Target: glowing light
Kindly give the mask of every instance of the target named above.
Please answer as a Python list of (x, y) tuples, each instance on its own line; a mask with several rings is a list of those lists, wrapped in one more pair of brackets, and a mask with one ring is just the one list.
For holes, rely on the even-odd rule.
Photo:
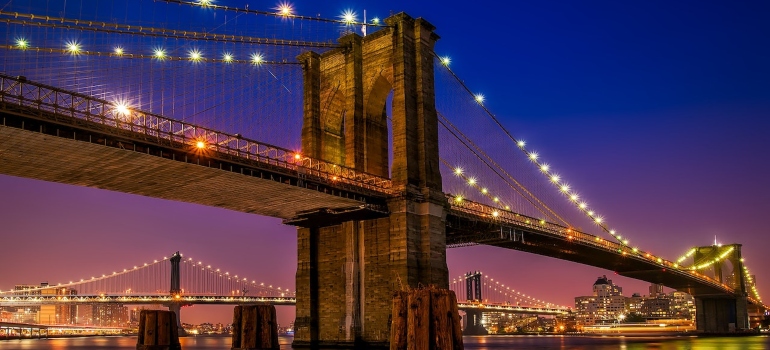
[(573, 201), (577, 201), (579, 198), (580, 197), (576, 194), (572, 194), (571, 196), (570, 194), (570, 199)]
[(602, 217), (596, 217), (595, 220), (597, 223), (602, 223), (603, 219)]
[(488, 193), (488, 189), (486, 188), (482, 188), (481, 192), (484, 194), (487, 194)]
[(589, 216), (593, 216), (594, 214), (594, 212), (593, 211), (588, 211), (587, 213)]
[(493, 201), (497, 203), (498, 201), (499, 203), (499, 198), (498, 197), (494, 197), (493, 200)]
[(458, 202), (462, 202), (463, 198), (463, 197), (459, 195), (455, 197), (455, 201)]
[(567, 184), (560, 186), (561, 191), (566, 192), (568, 192), (570, 189), (569, 185), (565, 185)]
[(206, 143), (203, 141), (197, 141), (195, 145), (198, 149), (202, 149), (206, 147)]
[(378, 24), (380, 23), (380, 19), (377, 17), (375, 17), (370, 21), (374, 24)]
[(130, 110), (127, 104), (126, 104), (122, 102), (119, 102), (115, 104), (115, 111), (121, 115), (125, 116), (129, 114), (130, 114)]
[(284, 16), (289, 16), (293, 15), (293, 8), (291, 4), (287, 2), (281, 2), (276, 9), (277, 11), (278, 9), (278, 14)]
[(73, 41), (71, 41), (66, 44), (67, 51), (71, 53), (72, 54), (76, 54), (80, 53), (81, 49), (78, 43)]
[(202, 60), (203, 57), (202, 56), (201, 52), (197, 50), (192, 50), (188, 52), (189, 59), (194, 62), (198, 62)]
[(518, 147), (522, 148), (523, 147), (526, 145), (526, 142), (522, 140), (519, 140), (517, 143)]
[(261, 54), (257, 53), (253, 53), (251, 57), (251, 62), (255, 65), (259, 65), (263, 63), (264, 62), (264, 58)]
[(198, 4), (205, 7), (206, 6), (210, 6), (212, 5), (214, 1), (212, 0), (198, 0)]
[(493, 211), (492, 214), (493, 217), (497, 217), (499, 216), (499, 212), (497, 211)]
[(547, 172), (550, 168), (551, 167), (547, 164), (542, 164), (541, 167), (540, 167), (543, 172)]
[(122, 47), (118, 46), (116, 46), (113, 52), (117, 55), (123, 55), (124, 53), (124, 49)]
[(348, 25), (353, 24), (356, 22), (356, 15), (357, 15), (354, 11), (349, 9), (350, 10), (345, 10), (340, 17), (344, 23)]
[(159, 48), (154, 50), (153, 55), (156, 58), (161, 60), (165, 58), (166, 56), (166, 54), (164, 50)]
[(552, 175), (551, 177), (551, 181), (555, 183), (558, 183), (560, 179), (560, 176), (556, 175)]
[(462, 175), (463, 171), (463, 169), (458, 167), (458, 168), (455, 169), (454, 173), (457, 175)]
[(480, 104), (484, 102), (485, 101), (485, 97), (484, 95), (479, 93), (474, 96), (476, 102)]
[(450, 57), (446, 56), (443, 57), (442, 56), (440, 60), (442, 65), (447, 66), (451, 63), (451, 61)]
[(477, 180), (474, 178), (470, 178), (469, 177), (468, 182), (470, 185), (475, 185)]
[(29, 43), (27, 40), (23, 39), (17, 39), (16, 42), (16, 46), (21, 49), (23, 50), (28, 48), (29, 47)]
[(232, 54), (228, 53), (224, 53), (226, 54), (223, 54), (223, 61), (227, 63), (231, 63), (232, 62), (234, 58)]
[(529, 158), (534, 161), (535, 160), (537, 160), (539, 156), (538, 155), (537, 153), (533, 152), (529, 154)]
[(506, 204), (505, 209), (506, 210), (510, 210), (510, 206), (507, 206)]
[(588, 205), (584, 202), (581, 202), (579, 205), (579, 206), (581, 209), (585, 209), (587, 206)]

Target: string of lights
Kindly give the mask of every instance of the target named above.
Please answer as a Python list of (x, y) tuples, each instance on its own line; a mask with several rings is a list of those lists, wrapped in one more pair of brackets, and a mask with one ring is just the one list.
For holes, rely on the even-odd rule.
[(629, 241), (607, 225), (603, 216), (602, 216), (590, 209), (586, 201), (581, 199), (581, 197), (576, 191), (572, 190), (571, 186), (563, 180), (561, 176), (554, 172), (549, 164), (541, 161), (538, 153), (527, 149), (525, 141), (516, 139), (502, 124), (497, 118), (484, 104), (485, 96), (479, 93), (474, 94), (470, 88), (449, 68), (451, 60), (448, 56), (443, 57), (437, 56), (442, 65), (456, 80), (464, 89), (468, 93), (472, 96), (475, 101), (482, 109), (495, 123), (504, 133), (527, 157), (547, 179), (550, 183), (554, 185), (562, 195), (568, 199), (576, 208), (590, 219), (605, 232), (608, 233), (618, 241), (622, 245), (628, 246)]
[(25, 293), (32, 293), (55, 287), (58, 288), (67, 288), (84, 284), (85, 283), (91, 283), (101, 281), (134, 272), (151, 267), (164, 262), (169, 259), (164, 257), (159, 260), (155, 260), (151, 263), (144, 263), (143, 265), (133, 266), (133, 268), (126, 268), (121, 271), (114, 271), (110, 274), (103, 274), (99, 277), (93, 276), (90, 278), (82, 278), (78, 280), (73, 280), (66, 283), (57, 283), (54, 285), (43, 286), (32, 288), (26, 288), (22, 290), (14, 290), (0, 291), (0, 294), (10, 294), (22, 292)]
[(219, 10), (231, 11), (233, 12), (280, 17), (294, 19), (314, 21), (336, 23), (347, 25), (364, 25), (376, 27), (387, 27), (387, 25), (382, 23), (380, 19), (376, 17), (372, 19), (369, 23), (358, 22), (356, 13), (352, 10), (346, 10), (340, 15), (340, 19), (335, 19), (307, 16), (294, 14), (295, 9), (293, 5), (287, 2), (280, 3), (274, 8), (275, 12), (261, 10), (257, 10), (246, 8), (218, 5), (212, 0), (184, 1), (186, 0), (159, 0), (165, 2), (186, 5), (197, 6)]
[(231, 274), (227, 271), (223, 271), (219, 268), (204, 264), (201, 260), (196, 262), (193, 258), (188, 257), (187, 259), (183, 259), (182, 262), (189, 264), (193, 267), (195, 267), (224, 279), (239, 283), (244, 286), (247, 286), (279, 292), (282, 297), (288, 294), (292, 296), (296, 293), (288, 289), (279, 287), (280, 286), (273, 287), (273, 285), (267, 284), (253, 280), (249, 281), (249, 278), (245, 277), (240, 277), (236, 274)]
[[(566, 226), (572, 226), (564, 219), (532, 193), (522, 184), (518, 181), (506, 171), (458, 128), (439, 112), (439, 123), (445, 128), (481, 161), (511, 188), (529, 203), (544, 216), (549, 216), (563, 223)], [(443, 163), (458, 176), (462, 176), (464, 171), (461, 167), (457, 166), (453, 167), (446, 160), (442, 159)], [(499, 197), (489, 197), (496, 203), (500, 202)], [(505, 210), (510, 210), (510, 206), (504, 206)], [(486, 195), (485, 190), (481, 193)], [(463, 179), (467, 181), (470, 179)], [(545, 212), (551, 213), (549, 215)]]
[(302, 65), (298, 62), (276, 61), (266, 61), (262, 53), (253, 53), (249, 59), (236, 59), (233, 54), (226, 52), (221, 55), (221, 58), (205, 58), (200, 50), (189, 50), (187, 57), (175, 56), (170, 56), (164, 48), (156, 48), (152, 49), (152, 54), (137, 54), (129, 53), (122, 47), (116, 46), (112, 52), (85, 51), (79, 43), (73, 42), (66, 43), (65, 47), (59, 48), (32, 47), (28, 41), (24, 39), (18, 39), (15, 45), (0, 45), (0, 49), (29, 51), (33, 52), (57, 54), (67, 54), (75, 56), (80, 55), (118, 58), (123, 59), (151, 59), (165, 61), (189, 61), (195, 63), (216, 63), (261, 65)]
[(338, 43), (264, 38), (238, 35), (212, 33), (170, 29), (102, 22), (80, 20), (29, 14), (23, 14), (0, 11), (0, 15), (2, 15), (34, 19), (39, 21), (31, 21), (3, 18), (0, 21), (9, 24), (73, 30), (142, 36), (160, 38), (218, 42), (227, 43), (238, 43), (283, 46), (327, 48), (339, 47)]

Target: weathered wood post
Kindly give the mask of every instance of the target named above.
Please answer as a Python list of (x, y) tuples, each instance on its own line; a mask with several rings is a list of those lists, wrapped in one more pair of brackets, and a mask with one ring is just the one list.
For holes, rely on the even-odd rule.
[(276, 311), (274, 305), (248, 305), (246, 306), (236, 306), (234, 310), (233, 323), (232, 350), (279, 349), (277, 326)]
[(181, 350), (176, 319), (176, 315), (173, 311), (155, 310), (142, 310), (140, 314), (140, 318), (137, 343), (136, 350)]
[(430, 287), (415, 289), (408, 291), (398, 291), (394, 293), (393, 300), (390, 346), (390, 350), (463, 350), (462, 334), (455, 293), (450, 290)]

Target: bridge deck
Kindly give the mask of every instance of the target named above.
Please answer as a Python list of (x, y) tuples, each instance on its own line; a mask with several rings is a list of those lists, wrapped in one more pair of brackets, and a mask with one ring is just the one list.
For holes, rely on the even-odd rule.
[[(617, 243), (548, 223), (541, 224), (535, 218), (529, 218), (512, 213), (499, 212), (496, 216), (491, 215), (492, 208), (475, 203), (453, 204), (447, 224), (447, 245), (480, 244), (494, 246), (547, 256), (611, 270), (621, 275), (653, 283), (659, 283), (695, 296), (732, 298), (741, 293), (725, 285), (689, 270), (678, 268), (671, 262), (640, 251), (636, 252), (629, 247)], [(749, 298), (749, 303), (759, 303), (755, 300)]]
[(291, 177), (266, 179), (156, 156), (143, 153), (29, 131), (0, 125), (0, 173), (8, 175), (103, 189), (158, 198), (199, 204), (281, 218), (292, 218), (297, 211), (315, 209), (319, 207), (342, 208), (361, 205), (363, 201), (352, 198), (346, 198), (292, 185)]

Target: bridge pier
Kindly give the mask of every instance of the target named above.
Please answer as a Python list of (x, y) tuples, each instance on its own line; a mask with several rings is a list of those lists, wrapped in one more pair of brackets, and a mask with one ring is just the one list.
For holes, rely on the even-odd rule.
[(465, 326), (463, 330), (463, 335), (488, 335), (488, 332), (482, 323), (482, 310), (465, 310), (466, 315), (464, 319), (465, 321)]
[(184, 329), (181, 324), (181, 306), (183, 306), (179, 303), (173, 303), (167, 306), (169, 311), (173, 311), (176, 315), (176, 326), (178, 330), (178, 334), (181, 338), (188, 335)]
[(696, 328), (698, 332), (709, 333), (727, 333), (750, 328), (749, 322), (748, 305), (746, 296), (734, 298), (717, 298), (695, 297), (696, 309)]
[(389, 339), (393, 291), (413, 287), (432, 285), (447, 288), (448, 281), (443, 230), (445, 223), (440, 215), (418, 215), (420, 211), (440, 213), (444, 208), (434, 203), (417, 204), (401, 200), (390, 202), (391, 217), (370, 220), (350, 221), (335, 226), (312, 228), (299, 228), (298, 233), (297, 309), (294, 347), (313, 346), (313, 345), (357, 348), (387, 347)]

